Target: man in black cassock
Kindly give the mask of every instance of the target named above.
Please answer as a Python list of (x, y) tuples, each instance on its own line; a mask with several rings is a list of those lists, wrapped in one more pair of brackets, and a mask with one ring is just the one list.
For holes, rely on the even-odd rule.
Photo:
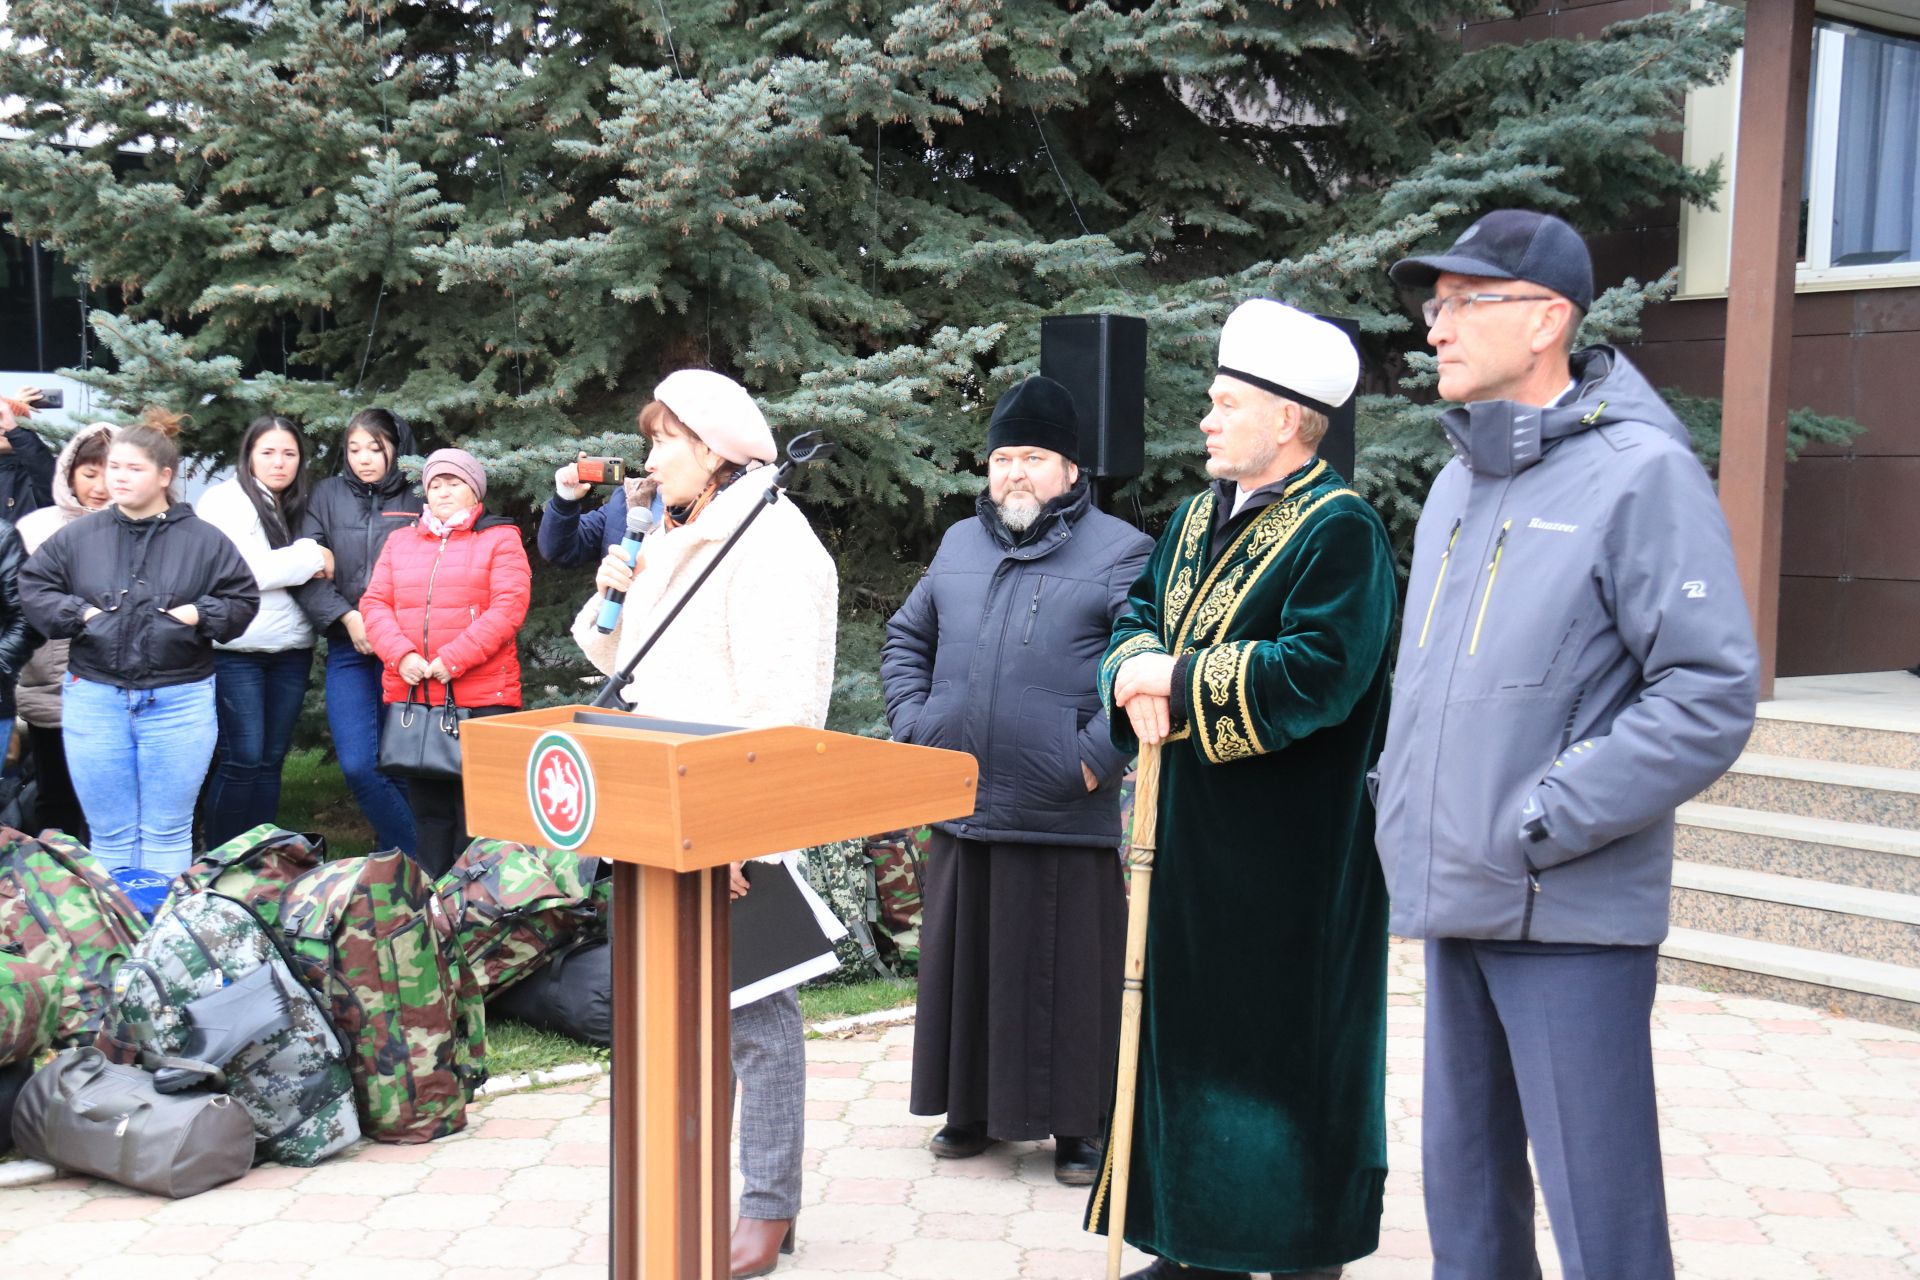
[(925, 576), (887, 627), (881, 673), (894, 737), (899, 741), (971, 752), (981, 764), (975, 813), (938, 826), (927, 849), (911, 1111), (948, 1119), (930, 1143), (935, 1156), (976, 1156), (995, 1140), (1055, 1139), (1055, 1177), (1071, 1185), (1089, 1184), (1096, 1173), (1117, 1045), (1120, 978), (1125, 927), (1119, 844), (1118, 785), (1130, 754), (1116, 748), (1095, 685), (1112, 625), (1152, 546), (1143, 533), (1097, 510), (1076, 462), (1080, 440), (1072, 397), (1060, 383), (1036, 376), (1011, 389), (997, 404), (988, 435), (988, 484), (973, 516), (950, 528)]

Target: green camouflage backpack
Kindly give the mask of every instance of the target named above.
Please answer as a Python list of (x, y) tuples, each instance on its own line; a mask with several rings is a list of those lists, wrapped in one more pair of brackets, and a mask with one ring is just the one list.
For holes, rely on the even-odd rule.
[(582, 877), (583, 863), (578, 854), (484, 838), (474, 840), (436, 887), (466, 960), (489, 999), (538, 969), (554, 951), (575, 937), (594, 917), (590, 883)]
[(890, 832), (868, 838), (865, 845), (875, 873), (879, 932), (883, 950), (890, 951), (895, 963), (906, 973), (917, 972), (919, 953), (919, 933), (922, 922), (921, 871), (932, 829), (924, 826)]
[(451, 922), (425, 873), (404, 852), (392, 851), (323, 864), (294, 881), (285, 893), (278, 929), (294, 960), (296, 976), (328, 1005), (336, 1026), (352, 1047), (350, 1059), (363, 1134), (378, 1141), (419, 1144), (463, 1129), (467, 1102), (485, 1077), (485, 1015), (481, 987), (454, 938)]
[(109, 999), (113, 973), (146, 931), (147, 923), (114, 880), (80, 844), (63, 834), (48, 832), (43, 840), (14, 835), (0, 846), (0, 946), (59, 977), (61, 988), (52, 1039), (56, 1047), (91, 1044), (101, 1025)]
[(101, 1040), (112, 1039), (121, 1057), (154, 1072), (155, 1087), (163, 1093), (208, 1086), (222, 1088), (252, 1117), (259, 1156), (294, 1166), (314, 1166), (360, 1138), (346, 1046), (311, 993), (301, 986), (264, 921), (243, 903), (213, 892), (184, 896), (176, 895), (114, 977), (112, 1015)]
[(295, 833), (269, 823), (260, 825), (202, 854), (176, 881), (167, 902), (157, 914), (162, 917), (174, 902), (211, 889), (247, 905), (271, 928), (277, 925), (284, 890), (292, 881), (326, 860), (326, 841), (321, 835)]
[(834, 915), (846, 925), (849, 933), (834, 945), (844, 973), (851, 977), (866, 968), (890, 976), (877, 951), (871, 924), (879, 919), (873, 866), (864, 840), (855, 839), (822, 845), (806, 850), (805, 873), (809, 883)]
[(0, 1066), (31, 1060), (51, 1044), (60, 1003), (60, 983), (55, 974), (16, 955), (0, 951)]

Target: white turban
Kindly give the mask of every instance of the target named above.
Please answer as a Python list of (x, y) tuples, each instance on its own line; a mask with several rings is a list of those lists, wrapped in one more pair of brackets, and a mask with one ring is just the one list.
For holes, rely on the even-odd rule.
[(1220, 336), (1218, 373), (1242, 381), (1324, 414), (1331, 414), (1352, 396), (1360, 373), (1359, 356), (1347, 335), (1334, 325), (1275, 300), (1260, 298), (1241, 303), (1228, 318)]

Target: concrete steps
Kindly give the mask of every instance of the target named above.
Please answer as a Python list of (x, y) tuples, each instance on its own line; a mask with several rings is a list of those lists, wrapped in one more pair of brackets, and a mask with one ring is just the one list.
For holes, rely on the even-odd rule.
[(1920, 1029), (1920, 681), (1898, 672), (1868, 676), (1779, 681), (1778, 700), (1763, 707), (1747, 752), (1720, 781), (1678, 812), (1671, 936), (1662, 948), (1662, 979), (1822, 1007), (1849, 1016)]

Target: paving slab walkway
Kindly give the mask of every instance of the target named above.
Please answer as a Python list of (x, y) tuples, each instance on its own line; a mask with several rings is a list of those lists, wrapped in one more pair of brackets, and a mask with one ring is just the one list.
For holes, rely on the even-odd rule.
[[(364, 1146), (313, 1171), (261, 1166), (235, 1185), (174, 1203), (73, 1177), (0, 1192), (0, 1280), (75, 1277), (400, 1280), (598, 1279), (606, 1274), (608, 1083), (603, 1079), (487, 1100), (465, 1133), (425, 1147)], [(1679, 987), (1661, 987), (1654, 1026), (1672, 1225), (1680, 1274), (1693, 1280), (1886, 1280), (1920, 1277), (1920, 1035), (1782, 1004)], [(806, 1188), (797, 1255), (775, 1273), (784, 1280), (871, 1277), (936, 1280), (1100, 1277), (1103, 1242), (1077, 1229), (1086, 1193), (1053, 1184), (1049, 1144), (1005, 1144), (972, 1161), (934, 1161), (923, 1146), (934, 1124), (906, 1113), (911, 1025), (810, 1041)], [(1393, 944), (1387, 1097), (1390, 1172), (1380, 1253), (1347, 1268), (1350, 1280), (1409, 1280), (1429, 1274), (1418, 1171), (1422, 968), (1417, 946)], [(1560, 1275), (1543, 1218), (1540, 1244), (1546, 1275)]]

